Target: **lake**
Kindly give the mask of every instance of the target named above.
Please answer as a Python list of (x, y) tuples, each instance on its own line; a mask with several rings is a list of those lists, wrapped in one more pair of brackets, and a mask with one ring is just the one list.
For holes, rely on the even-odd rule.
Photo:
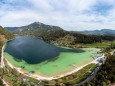
[[(94, 48), (81, 48), (75, 49), (61, 48), (43, 41), (43, 40), (31, 37), (25, 36), (17, 36), (15, 39), (7, 43), (6, 48), (4, 52), (4, 55), (7, 59), (9, 61), (15, 66), (20, 68), (23, 67), (22, 71), (23, 70), (28, 72), (33, 71), (38, 74), (42, 76), (48, 77), (51, 76), (55, 76), (66, 73), (75, 69), (80, 66), (84, 65), (94, 60), (93, 56), (99, 56), (97, 52), (101, 50), (100, 49)], [(75, 66), (77, 67), (73, 67), (73, 65)]]
[(51, 44), (47, 43), (40, 39), (35, 38), (28, 36), (18, 36), (12, 41), (8, 42), (6, 47), (5, 52), (9, 53), (9, 54), (18, 59), (26, 61), (27, 63), (34, 64), (42, 62), (46, 60), (47, 60), (57, 57), (60, 53), (61, 52), (75, 52), (80, 53), (84, 52), (83, 50), (79, 49), (70, 49), (60, 48)]

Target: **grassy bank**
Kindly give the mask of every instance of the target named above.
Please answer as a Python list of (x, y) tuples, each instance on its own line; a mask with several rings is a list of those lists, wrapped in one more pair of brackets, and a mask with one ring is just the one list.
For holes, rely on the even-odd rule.
[[(10, 67), (5, 60), (5, 66), (4, 71), (2, 68), (2, 72), (0, 72), (2, 75), (5, 81), (11, 86), (26, 86), (24, 85), (29, 86), (31, 86), (33, 84), (38, 84), (40, 81), (30, 77), (24, 75), (20, 73), (15, 69), (10, 68)], [(23, 81), (23, 79), (26, 79), (26, 81)]]
[(81, 46), (88, 47), (98, 47), (103, 48), (110, 47), (111, 43), (115, 45), (115, 41), (110, 42), (112, 41), (105, 41), (107, 42), (98, 43), (86, 44), (80, 44)]
[(43, 82), (45, 83), (45, 86), (50, 86), (51, 85), (56, 86), (54, 85), (59, 85), (59, 83), (62, 83), (66, 85), (66, 86), (70, 86), (74, 84), (76, 84), (86, 79), (86, 78), (92, 73), (88, 71), (92, 71), (99, 65), (91, 64), (90, 64), (86, 66), (77, 72), (74, 73), (70, 75), (66, 76), (62, 78), (57, 79), (55, 80), (47, 81)]
[(56, 43), (52, 43), (55, 45), (61, 47), (65, 47), (69, 48), (67, 47), (72, 48), (88, 48), (86, 47), (93, 48), (106, 48), (111, 46), (111, 44), (115, 45), (115, 41), (106, 41), (102, 42), (98, 42), (89, 44), (87, 43), (78, 43), (71, 45), (73, 44), (61, 45)]

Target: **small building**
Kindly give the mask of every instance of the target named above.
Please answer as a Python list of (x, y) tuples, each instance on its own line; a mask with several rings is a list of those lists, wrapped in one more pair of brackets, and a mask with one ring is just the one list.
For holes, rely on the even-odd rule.
[(105, 63), (106, 59), (105, 57), (99, 57), (97, 61), (100, 62), (97, 64), (101, 65)]
[(23, 83), (27, 83), (29, 80), (26, 78), (22, 78), (21, 81)]

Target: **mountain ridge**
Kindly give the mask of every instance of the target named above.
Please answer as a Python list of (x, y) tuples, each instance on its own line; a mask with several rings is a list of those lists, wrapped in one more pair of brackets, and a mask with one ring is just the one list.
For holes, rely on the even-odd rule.
[[(13, 32), (14, 31), (18, 30), (21, 31), (19, 30), (32, 29), (53, 29), (51, 28), (55, 29), (53, 28), (57, 29), (61, 29), (61, 30), (63, 29), (58, 26), (50, 25), (39, 22), (34, 22), (27, 25), (18, 27), (5, 27), (6, 29)], [(13, 31), (13, 29), (14, 29), (14, 30)]]
[[(19, 32), (23, 30), (27, 30), (38, 29), (42, 30), (43, 29), (54, 29), (58, 30), (56, 29), (61, 30), (67, 31), (58, 26), (49, 25), (39, 22), (34, 22), (32, 23), (31, 23), (27, 25), (19, 27), (5, 27), (6, 29), (12, 32), (16, 32), (14, 33)], [(75, 32), (87, 35), (100, 35), (101, 36), (106, 35), (115, 36), (115, 30), (111, 29), (105, 29), (97, 30), (99, 29), (95, 30), (91, 30), (77, 31), (73, 31), (71, 32)]]
[(83, 31), (79, 31), (80, 33), (88, 35), (93, 35), (91, 34), (98, 35), (107, 35), (114, 36), (115, 34), (115, 30), (111, 29), (103, 29), (99, 30), (93, 30), (91, 31), (87, 30)]
[[(14, 34), (26, 36), (30, 36), (42, 39), (45, 41), (52, 43), (57, 43), (61, 45), (67, 45), (67, 44), (69, 45), (79, 43), (89, 43), (102, 42), (103, 40), (107, 40), (111, 41), (111, 40), (115, 39), (115, 37), (105, 36), (100, 36), (96, 34), (97, 35), (93, 34), (86, 34), (81, 32), (75, 31), (67, 31), (63, 29), (60, 27), (51, 25), (47, 25), (43, 23), (37, 22), (33, 22), (35, 23), (32, 23), (28, 25), (20, 27), (17, 28), (19, 29), (15, 28), (18, 30), (13, 31)], [(96, 31), (99, 32), (101, 31)], [(70, 41), (72, 42), (69, 42)]]
[(38, 22), (34, 22), (30, 24), (29, 25), (23, 26), (16, 28), (15, 29), (13, 32), (15, 34), (22, 35), (31, 36), (35, 37), (40, 38), (47, 41), (52, 40), (54, 40), (60, 37), (60, 36), (64, 36), (66, 33), (67, 32), (58, 26), (48, 25), (47, 25), (43, 23)]

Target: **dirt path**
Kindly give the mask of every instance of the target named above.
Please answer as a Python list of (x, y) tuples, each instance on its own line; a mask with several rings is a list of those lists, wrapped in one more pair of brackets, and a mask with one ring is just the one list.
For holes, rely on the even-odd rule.
[(5, 64), (4, 63), (4, 58), (3, 54), (5, 46), (6, 45), (3, 45), (1, 55), (1, 68), (4, 68)]

